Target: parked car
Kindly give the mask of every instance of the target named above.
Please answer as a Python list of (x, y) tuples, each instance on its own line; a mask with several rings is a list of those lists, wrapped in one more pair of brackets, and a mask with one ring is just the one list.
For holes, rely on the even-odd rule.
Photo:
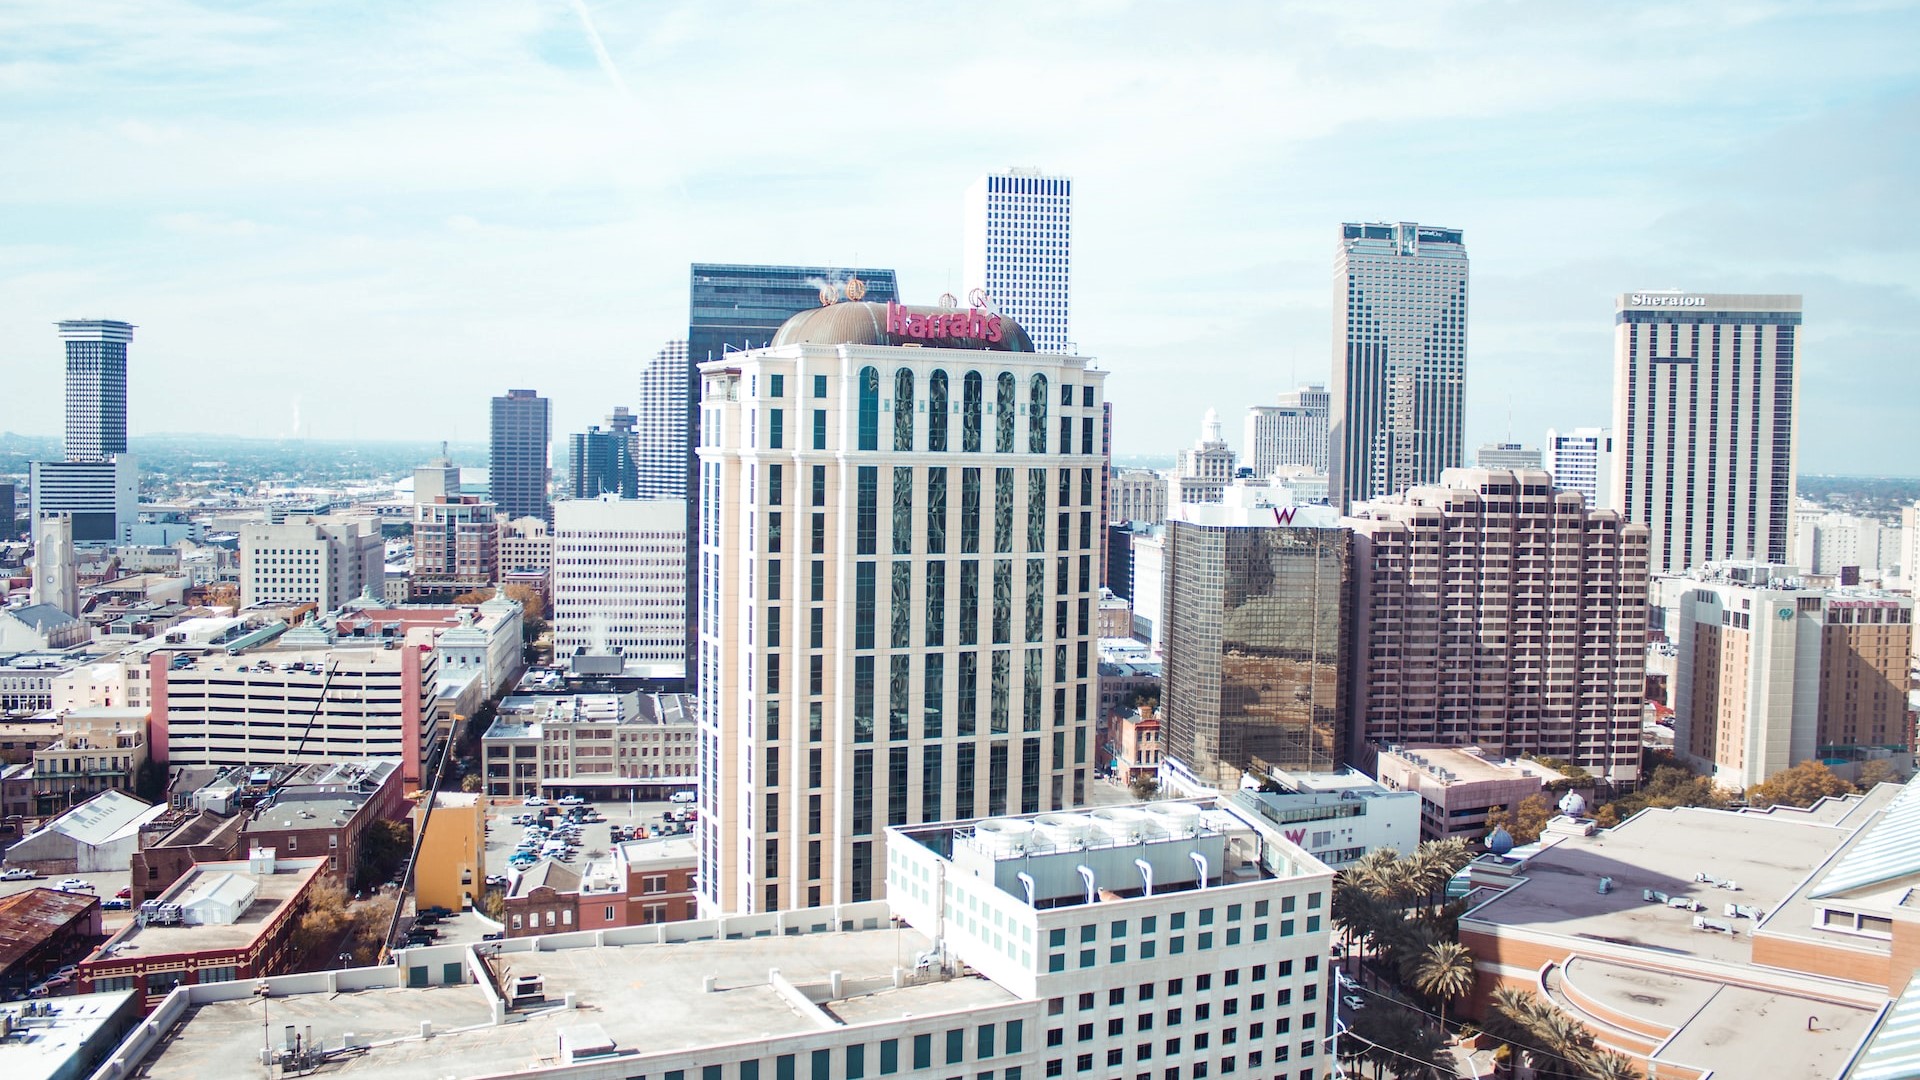
[(82, 879), (74, 878), (69, 878), (61, 880), (56, 886), (56, 890), (68, 892), (90, 892), (95, 890), (94, 885)]
[(35, 879), (39, 876), (36, 872), (23, 868), (16, 867), (7, 869), (0, 873), (0, 880), (10, 881)]
[(104, 910), (128, 910), (132, 907), (129, 899), (113, 898), (103, 901), (102, 906)]
[(696, 793), (691, 790), (681, 790), (673, 793), (670, 797), (670, 801), (677, 803), (692, 803), (696, 801), (697, 797)]
[(482, 935), (482, 941), (500, 941), (504, 939), (504, 934), (501, 932), (490, 932)]
[(588, 800), (581, 796), (577, 795), (568, 795), (561, 797), (558, 801), (558, 805), (565, 806), (583, 806), (587, 804)]
[(131, 891), (130, 887), (121, 887), (115, 894), (115, 898), (126, 899), (131, 898)]
[(425, 912), (442, 918), (451, 917), (455, 912), (451, 909), (441, 905), (433, 905), (425, 909)]
[(536, 795), (530, 795), (525, 798), (523, 805), (535, 807), (546, 806), (548, 802), (542, 796)]
[(1356, 1011), (1366, 1008), (1366, 1002), (1358, 995), (1347, 995), (1341, 999), (1343, 1005), (1345, 1005), (1348, 1009)]
[(489, 887), (505, 888), (509, 883), (509, 879), (504, 875), (489, 875), (485, 877), (484, 883)]

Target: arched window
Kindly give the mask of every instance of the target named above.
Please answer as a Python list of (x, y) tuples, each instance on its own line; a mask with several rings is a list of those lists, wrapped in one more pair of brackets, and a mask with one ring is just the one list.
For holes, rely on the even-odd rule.
[(1016, 378), (1011, 372), (1001, 372), (997, 379), (996, 424), (996, 453), (1012, 453), (1014, 448), (1014, 419), (1016, 392)]
[(963, 452), (979, 452), (981, 448), (982, 426), (983, 381), (979, 371), (969, 371), (963, 379)]
[(893, 447), (895, 451), (913, 451), (913, 429), (914, 375), (911, 369), (903, 367), (896, 370), (893, 402), (894, 422)]
[(929, 451), (942, 452), (947, 450), (949, 391), (948, 375), (943, 370), (935, 369), (930, 378), (929, 423)]
[(1047, 447), (1048, 382), (1044, 374), (1034, 373), (1030, 381), (1029, 412), (1029, 449), (1031, 453), (1045, 454)]
[(878, 450), (879, 380), (877, 369), (870, 366), (861, 369), (858, 381), (858, 441), (857, 446), (859, 450)]

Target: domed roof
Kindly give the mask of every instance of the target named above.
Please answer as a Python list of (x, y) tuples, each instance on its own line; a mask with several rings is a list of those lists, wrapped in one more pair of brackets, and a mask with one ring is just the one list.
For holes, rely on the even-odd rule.
[[(1028, 335), (1012, 318), (981, 309), (959, 309), (862, 301), (838, 303), (804, 311), (788, 319), (772, 337), (771, 346), (814, 344), (918, 345), (926, 347), (1031, 353), (1035, 351)], [(901, 332), (902, 323), (932, 331), (924, 335)], [(991, 332), (998, 332), (998, 340), (990, 340)]]
[(1512, 837), (1504, 828), (1497, 827), (1486, 837), (1485, 846), (1489, 852), (1496, 855), (1504, 855), (1510, 852), (1514, 846), (1514, 841)]

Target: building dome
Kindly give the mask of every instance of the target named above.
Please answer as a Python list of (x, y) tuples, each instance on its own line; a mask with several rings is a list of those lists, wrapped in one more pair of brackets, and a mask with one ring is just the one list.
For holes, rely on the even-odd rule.
[[(870, 302), (843, 302), (804, 311), (788, 319), (772, 337), (771, 346), (803, 344), (838, 345), (844, 344), (906, 346), (1028, 353), (1035, 351), (1028, 334), (1010, 317), (985, 310)], [(934, 331), (924, 335), (905, 332), (902, 323)], [(989, 339), (997, 331), (998, 340)]]
[(1511, 851), (1514, 846), (1514, 841), (1511, 835), (1502, 827), (1497, 827), (1486, 837), (1485, 846), (1489, 852), (1496, 855), (1505, 855)]
[(1586, 808), (1586, 801), (1579, 793), (1569, 790), (1558, 804), (1559, 810), (1567, 816), (1577, 818), (1583, 816)]

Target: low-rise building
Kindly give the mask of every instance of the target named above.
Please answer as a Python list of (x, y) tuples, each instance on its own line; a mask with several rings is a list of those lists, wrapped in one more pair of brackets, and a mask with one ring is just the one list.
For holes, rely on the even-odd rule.
[(196, 863), (231, 861), (243, 855), (242, 842), (247, 819), (246, 815), (223, 815), (201, 809), (179, 821), (171, 828), (161, 831), (143, 831), (140, 837), (140, 847), (129, 859), (131, 901), (134, 906), (165, 891), (189, 872)]
[(254, 849), (246, 860), (199, 864), (171, 888), (143, 904), (134, 923), (117, 933), (78, 966), (82, 991), (135, 991), (148, 1011), (178, 985), (252, 979), (288, 971), (300, 960), (292, 940), (315, 882), (327, 871), (325, 858), (281, 859), (270, 849)]
[(1138, 780), (1157, 777), (1164, 760), (1161, 738), (1161, 721), (1152, 704), (1145, 704), (1129, 712), (1110, 716), (1106, 727), (1107, 737), (1104, 747), (1104, 768), (1117, 782), (1125, 784)]
[(138, 848), (139, 829), (167, 811), (165, 804), (151, 805), (129, 794), (110, 789), (68, 809), (6, 849), (6, 864), (31, 869), (45, 874), (123, 871)]
[(1476, 839), (1486, 834), (1488, 813), (1495, 807), (1515, 808), (1526, 797), (1544, 792), (1548, 784), (1564, 778), (1557, 770), (1526, 758), (1500, 759), (1486, 757), (1477, 747), (1384, 747), (1377, 755), (1376, 765), (1378, 781), (1393, 790), (1417, 792), (1421, 800), (1421, 838), (1430, 840), (1451, 838)]
[(249, 848), (270, 848), (289, 858), (322, 857), (329, 877), (352, 889), (371, 888), (380, 882), (359, 880), (358, 873), (364, 833), (377, 821), (402, 821), (407, 810), (397, 757), (307, 765), (292, 771), (273, 787), (268, 797), (245, 813), (244, 842)]
[(689, 920), (697, 916), (696, 884), (698, 849), (691, 839), (668, 837), (615, 844), (604, 857), (590, 860), (580, 872), (552, 859), (544, 859), (515, 877), (504, 898), (508, 936), (517, 938), (582, 929), (603, 929)]
[(95, 1072), (139, 1020), (139, 1010), (130, 993), (43, 998), (0, 1007), (4, 1025), (12, 1033), (5, 1041), (8, 1075), (15, 1080), (82, 1080)]
[(86, 642), (91, 636), (86, 622), (50, 604), (34, 604), (15, 608), (0, 608), (0, 653), (16, 653), (66, 649)]
[(26, 996), (27, 991), (64, 965), (76, 960), (99, 941), (102, 927), (101, 899), (91, 894), (36, 887), (0, 898), (0, 997), (9, 1000)]
[(1269, 775), (1271, 789), (1241, 790), (1232, 797), (1280, 830), (1286, 838), (1335, 870), (1350, 865), (1372, 850), (1389, 849), (1405, 854), (1413, 852), (1421, 841), (1422, 800), (1412, 792), (1393, 790), (1350, 768), (1341, 772), (1309, 773), (1272, 770)]
[(1920, 909), (1911, 902), (1920, 886), (1920, 860), (1913, 839), (1920, 826), (1920, 785), (1884, 785), (1864, 795), (1825, 800), (1811, 808), (1727, 811), (1700, 808), (1648, 809), (1609, 831), (1556, 830), (1514, 862), (1509, 888), (1472, 894), (1459, 936), (1477, 962), (1469, 1014), (1482, 1014), (1492, 990), (1504, 986), (1528, 988), (1592, 1030), (1600, 1045), (1632, 1056), (1648, 1074), (1662, 1077), (1747, 1076), (1839, 1077), (1846, 1072), (1894, 996), (1903, 993), (1920, 965)]
[(698, 785), (697, 724), (692, 698), (684, 694), (581, 694), (565, 697), (512, 696), (501, 701), (495, 721), (481, 740), (486, 793), (494, 797), (582, 794), (598, 799), (627, 797), (660, 798)]
[(478, 900), (484, 889), (486, 870), (485, 842), (487, 805), (479, 794), (460, 792), (437, 792), (429, 815), (423, 803), (415, 806), (412, 817), (415, 837), (421, 837), (414, 860), (413, 885), (417, 908), (440, 906), (456, 911)]
[(61, 738), (33, 754), (34, 775), (42, 795), (42, 813), (109, 790), (132, 793), (149, 758), (147, 735), (147, 708), (78, 708), (64, 713), (60, 720)]

